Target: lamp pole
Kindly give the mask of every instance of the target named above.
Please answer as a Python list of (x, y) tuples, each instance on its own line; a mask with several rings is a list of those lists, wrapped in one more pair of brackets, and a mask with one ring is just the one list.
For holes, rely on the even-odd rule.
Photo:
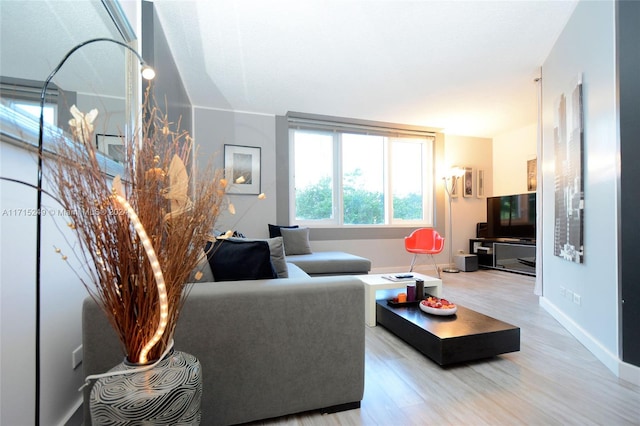
[(42, 217), (41, 213), (42, 203), (42, 184), (44, 140), (43, 134), (44, 132), (44, 109), (47, 89), (51, 81), (60, 69), (72, 54), (79, 49), (89, 44), (97, 42), (110, 42), (121, 46), (132, 52), (138, 59), (142, 68), (142, 74), (144, 78), (150, 80), (156, 75), (153, 69), (147, 66), (141, 55), (132, 47), (121, 41), (109, 38), (94, 38), (83, 42), (77, 45), (67, 52), (63, 58), (48, 76), (41, 90), (40, 103), (39, 131), (37, 155), (37, 179), (36, 192), (37, 196), (36, 203), (36, 254), (35, 277), (35, 309), (36, 313), (35, 326), (35, 425), (40, 424), (40, 376), (41, 372), (40, 363), (41, 352), (40, 343), (41, 270), (41, 227)]
[[(449, 176), (443, 177), (445, 189), (448, 197), (449, 211), (449, 230), (448, 234), (449, 244), (449, 267), (441, 269), (443, 272), (452, 273), (457, 273), (461, 271), (457, 268), (456, 268), (453, 261), (452, 248), (453, 244), (452, 217), (452, 194), (457, 185), (458, 175), (453, 173)], [(449, 181), (451, 182), (451, 186), (449, 189), (448, 182)]]

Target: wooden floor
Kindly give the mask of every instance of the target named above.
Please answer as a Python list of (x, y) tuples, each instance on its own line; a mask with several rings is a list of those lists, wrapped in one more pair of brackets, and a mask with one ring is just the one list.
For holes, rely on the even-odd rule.
[(538, 299), (533, 293), (534, 278), (505, 272), (480, 270), (472, 273), (443, 274), (443, 295), (453, 302), (521, 327), (521, 351), (482, 361), (443, 368), (428, 359), (380, 326), (366, 329), (365, 391), (361, 409), (328, 415), (308, 413), (256, 423), (263, 425), (597, 425), (640, 425), (640, 388), (617, 378), (543, 309), (538, 304)]

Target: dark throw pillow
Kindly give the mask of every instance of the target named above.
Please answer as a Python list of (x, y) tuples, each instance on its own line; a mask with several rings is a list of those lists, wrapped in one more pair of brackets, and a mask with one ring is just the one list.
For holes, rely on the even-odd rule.
[(235, 240), (244, 241), (266, 241), (269, 245), (271, 257), (271, 261), (278, 278), (288, 278), (288, 268), (285, 257), (283, 237), (278, 237), (266, 239), (238, 239), (233, 237), (228, 240), (237, 241)]
[(280, 229), (283, 228), (291, 229), (298, 228), (298, 225), (288, 226), (283, 226), (268, 224), (269, 232), (269, 237), (272, 238), (278, 237), (282, 236)]
[(265, 241), (246, 241), (218, 240), (213, 244), (208, 242), (205, 249), (207, 256), (215, 281), (226, 281), (249, 280), (278, 278), (271, 262), (271, 256), (269, 244)]

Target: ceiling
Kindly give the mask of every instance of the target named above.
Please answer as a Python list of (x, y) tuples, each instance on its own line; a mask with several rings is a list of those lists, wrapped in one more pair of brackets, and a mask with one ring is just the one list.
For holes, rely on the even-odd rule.
[[(0, 74), (4, 77), (12, 77), (43, 82), (70, 49), (83, 42), (98, 37), (121, 39), (106, 10), (102, 3), (96, 0), (69, 1), (51, 0), (28, 1), (0, 0)], [(53, 82), (65, 89), (88, 94), (98, 93), (114, 97), (123, 97), (125, 92), (124, 63), (123, 47), (110, 43), (94, 43), (71, 55), (57, 74)]]
[[(537, 112), (536, 78), (543, 62), (576, 5), (577, 0), (513, 1), (301, 0), (153, 0), (191, 100), (195, 106), (280, 115), (292, 111), (427, 126), (451, 134), (490, 137), (535, 123)], [(112, 26), (108, 26), (102, 5), (97, 0), (29, 2), (1, 0), (1, 74), (42, 81), (70, 47), (95, 36), (117, 37)], [(124, 84), (121, 71), (123, 62), (120, 46), (105, 43), (82, 49), (56, 77), (55, 83), (82, 92), (92, 93), (112, 86), (109, 96), (122, 96)]]
[(293, 0), (279, 1), (237, 0), (193, 1), (153, 0), (193, 106), (280, 115), (293, 111), (433, 127), (450, 134), (491, 137), (537, 122), (537, 89), (533, 79), (539, 76), (540, 68), (575, 7), (577, 1), (414, 1), (392, 0)]

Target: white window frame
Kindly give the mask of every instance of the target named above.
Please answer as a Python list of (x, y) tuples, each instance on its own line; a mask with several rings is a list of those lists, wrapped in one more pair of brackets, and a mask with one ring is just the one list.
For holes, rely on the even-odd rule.
[[(435, 134), (426, 132), (405, 131), (397, 129), (382, 131), (364, 126), (358, 125), (350, 127), (341, 123), (339, 130), (324, 122), (317, 125), (302, 125), (289, 123), (289, 179), (292, 184), (289, 188), (289, 216), (292, 224), (320, 228), (376, 228), (387, 227), (391, 228), (423, 226), (427, 227), (434, 226), (436, 201), (435, 180)], [(362, 133), (381, 136), (385, 137), (384, 146), (384, 203), (385, 223), (379, 224), (344, 224), (343, 215), (344, 210), (343, 201), (343, 177), (341, 141), (343, 133)], [(296, 220), (295, 156), (295, 134), (297, 130), (311, 132), (316, 132), (327, 135), (333, 135), (333, 207), (332, 218), (316, 220)], [(422, 174), (423, 180), (430, 176), (430, 186), (423, 185), (423, 211), (428, 219), (416, 220), (393, 219), (393, 201), (388, 198), (392, 193), (393, 183), (390, 176), (392, 149), (392, 138), (403, 138), (413, 138), (422, 145)]]

